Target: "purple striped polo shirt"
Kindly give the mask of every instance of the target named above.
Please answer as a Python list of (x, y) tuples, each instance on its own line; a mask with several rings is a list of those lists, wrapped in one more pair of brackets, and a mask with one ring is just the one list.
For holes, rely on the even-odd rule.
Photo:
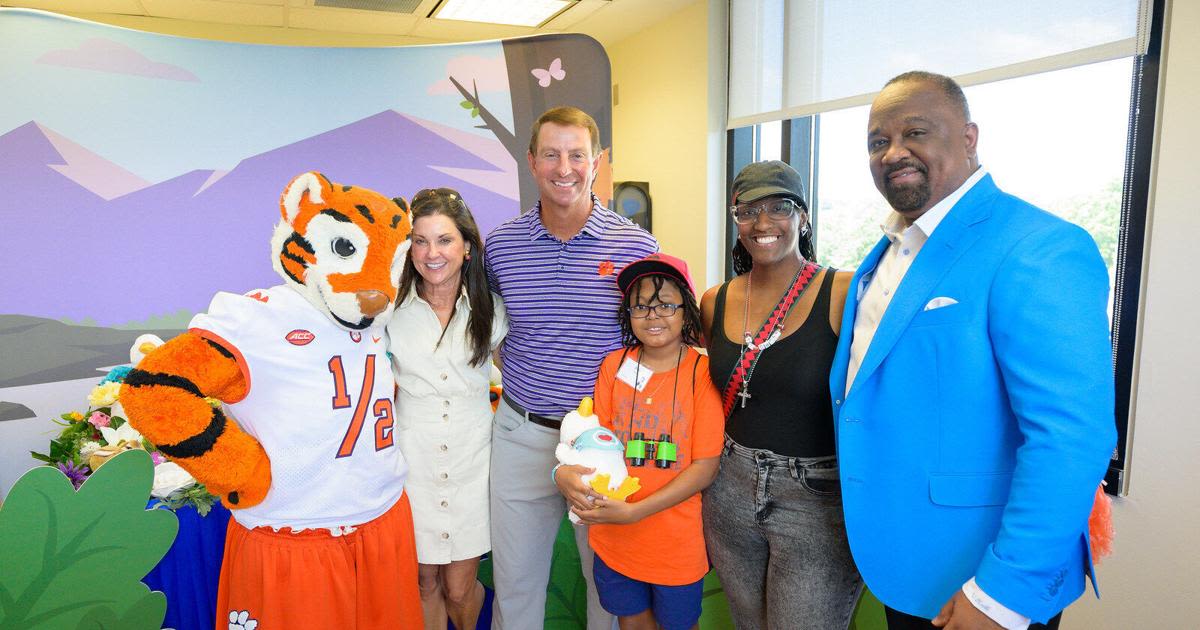
[(600, 363), (607, 354), (622, 345), (617, 313), (622, 299), (615, 277), (625, 265), (659, 250), (657, 240), (642, 228), (603, 207), (593, 194), (593, 209), (583, 229), (568, 241), (561, 241), (547, 231), (540, 219), (540, 204), (495, 228), (485, 240), (485, 263), (491, 289), (503, 298), (511, 326), (500, 351), (504, 392), (529, 412), (558, 417), (577, 407), (581, 398), (592, 395)]

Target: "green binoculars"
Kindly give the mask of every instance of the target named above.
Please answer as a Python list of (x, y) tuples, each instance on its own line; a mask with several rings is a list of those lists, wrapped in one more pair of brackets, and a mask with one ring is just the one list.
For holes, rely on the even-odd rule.
[(671, 436), (665, 433), (660, 435), (658, 440), (646, 440), (644, 434), (640, 432), (634, 434), (626, 446), (625, 456), (629, 461), (629, 465), (637, 467), (644, 465), (647, 459), (654, 459), (656, 467), (665, 469), (670, 467), (672, 463), (677, 462), (677, 445), (671, 441)]

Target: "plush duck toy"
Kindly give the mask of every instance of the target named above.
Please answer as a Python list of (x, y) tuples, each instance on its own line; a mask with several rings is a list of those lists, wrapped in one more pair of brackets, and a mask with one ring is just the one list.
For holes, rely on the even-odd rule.
[[(582, 481), (604, 496), (622, 501), (640, 489), (639, 478), (629, 476), (625, 462), (623, 444), (611, 430), (600, 426), (599, 420), (593, 413), (593, 400), (589, 397), (584, 397), (577, 410), (568, 413), (563, 419), (560, 429), (560, 442), (556, 448), (556, 457), (562, 465), (580, 465), (593, 468), (594, 472), (583, 476)], [(578, 523), (578, 517), (572, 512), (569, 517), (573, 523)]]

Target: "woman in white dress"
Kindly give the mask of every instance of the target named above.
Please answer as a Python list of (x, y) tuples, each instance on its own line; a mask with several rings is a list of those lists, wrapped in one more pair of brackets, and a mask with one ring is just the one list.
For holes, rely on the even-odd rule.
[(474, 629), (485, 595), (476, 577), (480, 556), (489, 550), (488, 478), (492, 411), (489, 395), (491, 353), (507, 331), (505, 311), (499, 297), (489, 292), (479, 230), (468, 207), (455, 190), (440, 188), (419, 191), (412, 199), (412, 244), (401, 276), (398, 306), (388, 327), (396, 385), (397, 440), (410, 467), (407, 489), (412, 507), (426, 629), (445, 630), (447, 618), (459, 629)]

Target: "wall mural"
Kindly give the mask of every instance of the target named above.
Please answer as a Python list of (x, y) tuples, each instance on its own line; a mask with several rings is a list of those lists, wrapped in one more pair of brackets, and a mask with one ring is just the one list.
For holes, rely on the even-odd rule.
[[(453, 45), (388, 48), (312, 48), (233, 44), (156, 35), (27, 10), (3, 9), (0, 31), (0, 188), (4, 230), (0, 230), (0, 413), (0, 497), (29, 465), (28, 450), (43, 447), (44, 433), (29, 443), (16, 434), (61, 413), (63, 404), (80, 399), (109, 366), (126, 362), (131, 341), (144, 331), (171, 338), (220, 290), (242, 292), (279, 283), (268, 255), (282, 187), (297, 173), (317, 169), (333, 178), (408, 198), (421, 188), (447, 186), (462, 192), (484, 233), (534, 203), (537, 193), (525, 161), (530, 125), (543, 110), (562, 103), (580, 107), (597, 118), (606, 152), (611, 146), (610, 74), (607, 56), (596, 41), (576, 34)], [(612, 190), (607, 158), (595, 189), (606, 204)]]
[[(161, 36), (22, 9), (0, 9), (0, 192), (0, 215), (0, 501), (35, 462), (29, 451), (42, 451), (62, 427), (51, 422), (81, 403), (109, 368), (129, 361), (131, 343), (144, 332), (172, 338), (220, 291), (243, 292), (279, 284), (271, 265), (269, 241), (279, 214), (279, 193), (295, 174), (316, 169), (334, 179), (409, 198), (421, 188), (449, 186), (462, 192), (484, 233), (533, 204), (538, 194), (525, 162), (529, 131), (535, 118), (548, 107), (571, 104), (589, 112), (598, 122), (606, 155), (594, 189), (606, 205), (611, 195), (611, 81), (608, 57), (596, 41), (581, 35), (559, 35), (453, 45), (386, 48), (311, 48), (236, 44)], [(555, 563), (565, 563), (547, 607), (561, 627), (573, 627), (583, 595), (573, 548)], [(4, 516), (14, 518), (18, 493)]]

